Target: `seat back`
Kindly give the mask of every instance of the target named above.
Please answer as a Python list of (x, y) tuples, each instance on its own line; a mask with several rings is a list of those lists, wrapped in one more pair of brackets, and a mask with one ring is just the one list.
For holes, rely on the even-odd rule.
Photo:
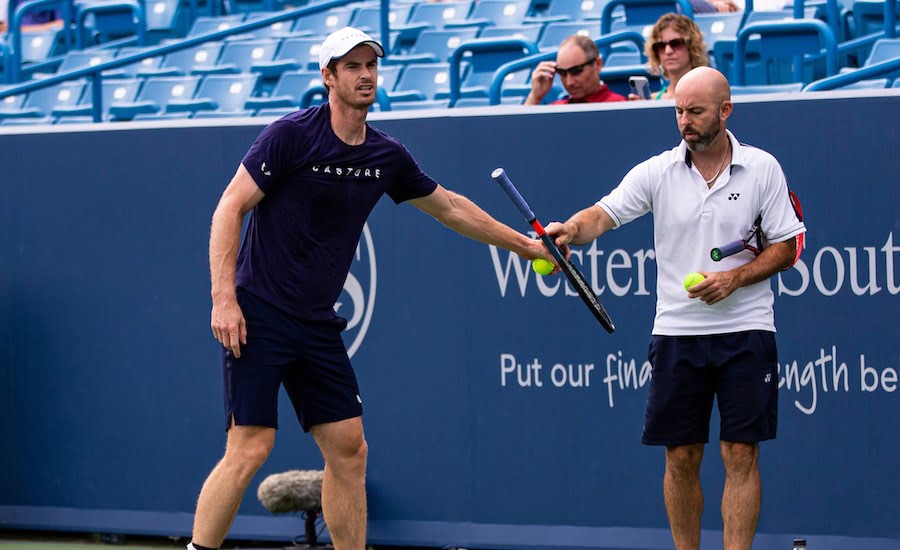
[(279, 45), (279, 41), (274, 39), (260, 39), (258, 40), (235, 41), (227, 42), (218, 61), (218, 65), (233, 65), (240, 69), (241, 72), (249, 72), (251, 66), (255, 63), (273, 60)]
[(216, 17), (204, 16), (198, 17), (194, 22), (188, 34), (188, 37), (203, 35), (212, 32), (226, 30), (239, 25), (244, 21), (245, 14), (237, 14), (233, 15), (221, 16)]
[(175, 68), (186, 74), (190, 73), (193, 67), (198, 66), (211, 66), (216, 64), (221, 54), (224, 45), (220, 42), (209, 42), (190, 48), (176, 51), (167, 55), (161, 66), (165, 68)]
[(537, 43), (543, 28), (541, 25), (519, 25), (517, 26), (505, 26), (501, 27), (497, 26), (483, 28), (478, 38), (518, 38), (528, 40)]
[(582, 21), (584, 22), (560, 22), (548, 23), (545, 28), (538, 43), (538, 49), (543, 52), (557, 50), (564, 39), (576, 34), (589, 37), (595, 40), (600, 37), (600, 32), (599, 25), (595, 22)]
[(521, 24), (526, 16), (530, 5), (530, 0), (480, 0), (475, 6), (468, 19), (486, 19), (493, 22), (495, 26), (513, 26)]
[(302, 17), (296, 20), (293, 31), (308, 31), (312, 32), (314, 36), (325, 36), (348, 25), (355, 11), (355, 8), (332, 8), (332, 9)]
[(318, 38), (288, 38), (283, 40), (281, 47), (276, 55), (276, 60), (292, 60), (297, 62), (305, 69), (318, 69), (319, 55), (322, 39)]
[(439, 62), (448, 61), (453, 51), (457, 49), (463, 42), (475, 39), (479, 30), (475, 28), (462, 28), (464, 29), (446, 30), (427, 30), (422, 32), (417, 40), (410, 53), (413, 54), (433, 54)]
[(430, 64), (411, 64), (405, 67), (395, 87), (395, 91), (419, 91), (428, 99), (434, 99), (438, 93), (449, 93), (449, 63), (432, 63)]
[(164, 109), (170, 100), (177, 99), (181, 100), (193, 98), (200, 82), (200, 77), (194, 76), (183, 76), (181, 77), (153, 77), (147, 78), (138, 95), (137, 101), (151, 101), (159, 105)]
[(288, 96), (294, 98), (298, 105), (301, 97), (306, 90), (323, 85), (322, 78), (320, 71), (302, 70), (299, 71), (288, 71), (282, 74), (272, 93), (272, 97)]
[(91, 67), (112, 60), (115, 56), (115, 50), (95, 50), (91, 51), (74, 51), (67, 53), (57, 72), (62, 73), (85, 67)]
[(467, 18), (473, 6), (473, 0), (462, 0), (460, 1), (438, 2), (423, 2), (416, 4), (409, 18), (409, 23), (426, 23), (435, 29), (442, 29), (445, 23), (451, 21), (456, 21)]
[(41, 62), (56, 54), (59, 32), (59, 30), (48, 30), (46, 31), (33, 31), (23, 32), (21, 36), (22, 58), (22, 62)]
[[(351, 26), (369, 33), (378, 32), (380, 29), (381, 8), (376, 6), (360, 7), (356, 11)], [(400, 4), (392, 1), (389, 12), (389, 24), (393, 27), (406, 24), (409, 18), (415, 4)]]
[(36, 90), (29, 93), (27, 98), (24, 103), (25, 108), (36, 108), (40, 110), (45, 114), (50, 114), (55, 107), (69, 107), (77, 105), (86, 85), (82, 82), (64, 82), (57, 85)]
[(383, 89), (386, 91), (393, 91), (399, 79), (402, 70), (402, 66), (398, 65), (385, 65), (383, 66), (379, 66), (378, 71), (378, 79), (377, 83), (378, 87)]
[(603, 8), (606, 4), (608, 0), (552, 0), (548, 8), (546, 15), (554, 17), (563, 16), (567, 17), (572, 21), (597, 20), (601, 18)]
[(260, 76), (255, 74), (240, 74), (238, 75), (210, 75), (205, 77), (196, 93), (197, 98), (212, 99), (218, 105), (217, 112), (230, 112), (243, 111), (245, 103), (251, 97)]

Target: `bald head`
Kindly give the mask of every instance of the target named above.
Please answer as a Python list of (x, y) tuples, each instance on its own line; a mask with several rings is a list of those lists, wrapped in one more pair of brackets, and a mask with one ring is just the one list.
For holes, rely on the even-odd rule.
[(730, 87), (728, 81), (722, 73), (712, 68), (703, 66), (694, 68), (687, 73), (678, 81), (675, 92), (676, 98), (683, 96), (690, 96), (697, 99), (702, 99), (719, 103), (730, 101)]
[(718, 144), (724, 143), (726, 122), (733, 109), (730, 99), (730, 88), (726, 78), (717, 70), (707, 67), (697, 67), (690, 71), (678, 81), (675, 90), (676, 117), (680, 130), (689, 150), (701, 153), (710, 149), (717, 150)]

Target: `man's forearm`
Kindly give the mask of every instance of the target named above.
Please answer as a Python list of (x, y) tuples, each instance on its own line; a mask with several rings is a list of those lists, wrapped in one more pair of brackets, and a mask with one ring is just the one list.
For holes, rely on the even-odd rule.
[(593, 205), (573, 215), (565, 224), (570, 228), (571, 239), (570, 244), (577, 245), (585, 245), (595, 240), (601, 235), (607, 231), (615, 227), (615, 224), (610, 216), (599, 206)]
[(785, 241), (771, 245), (752, 261), (737, 268), (734, 271), (738, 287), (744, 287), (767, 279), (778, 272), (789, 267), (795, 255), (795, 237)]
[(211, 294), (214, 300), (221, 298), (230, 298), (235, 296), (235, 283), (236, 265), (240, 236), (240, 230), (243, 218), (238, 211), (220, 206), (213, 215), (210, 233), (209, 253), (211, 282)]

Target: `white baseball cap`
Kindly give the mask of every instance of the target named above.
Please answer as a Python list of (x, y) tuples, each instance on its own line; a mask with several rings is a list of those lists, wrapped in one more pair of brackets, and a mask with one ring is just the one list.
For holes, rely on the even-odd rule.
[(319, 53), (319, 63), (320, 69), (327, 67), (332, 60), (338, 59), (344, 56), (356, 47), (362, 44), (366, 44), (370, 46), (378, 57), (384, 57), (384, 50), (382, 46), (369, 35), (357, 29), (350, 27), (345, 27), (332, 33), (325, 39), (320, 48)]

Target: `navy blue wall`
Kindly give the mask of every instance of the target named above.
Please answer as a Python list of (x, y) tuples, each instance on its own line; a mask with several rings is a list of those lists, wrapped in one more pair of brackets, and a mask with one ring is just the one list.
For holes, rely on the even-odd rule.
[[(372, 541), (502, 547), (543, 543), (552, 547), (599, 547), (624, 541), (650, 548), (671, 547), (661, 494), (663, 450), (639, 445), (647, 378), (644, 364), (655, 300), (655, 267), (649, 216), (583, 249), (581, 259), (620, 330), (607, 336), (555, 277), (539, 280), (518, 257), (458, 237), (416, 210), (384, 200), (372, 215), (339, 307), (352, 324), (346, 335), (360, 379), (370, 451), (369, 490)], [(0, 135), (3, 175), (0, 181), (0, 442), (0, 526), (187, 534), (196, 493), (224, 447), (219, 354), (208, 328), (208, 225), (216, 200), (261, 127), (233, 126)], [(806, 535), (822, 548), (900, 548), (898, 392), (898, 305), (900, 230), (896, 205), (899, 97), (740, 103), (728, 125), (740, 139), (776, 154), (804, 205), (810, 235), (801, 265), (774, 280), (781, 365), (780, 438), (762, 446), (764, 497), (758, 548), (783, 548), (793, 535)], [(571, 111), (377, 120), (372, 123), (403, 140), (428, 172), (446, 186), (462, 192), (516, 229), (528, 228), (488, 174), (503, 165), (544, 220), (562, 219), (608, 192), (634, 164), (678, 143), (672, 107), (623, 107)], [(285, 399), (277, 448), (252, 487), (270, 473), (323, 464), (310, 438), (301, 434)], [(234, 536), (281, 538), (303, 532), (298, 518), (270, 518), (250, 492), (243, 505)], [(716, 445), (710, 445), (704, 467), (706, 545), (719, 546), (719, 497), (723, 476)], [(571, 365), (581, 386), (553, 384)], [(541, 362), (540, 388), (523, 366)]]

